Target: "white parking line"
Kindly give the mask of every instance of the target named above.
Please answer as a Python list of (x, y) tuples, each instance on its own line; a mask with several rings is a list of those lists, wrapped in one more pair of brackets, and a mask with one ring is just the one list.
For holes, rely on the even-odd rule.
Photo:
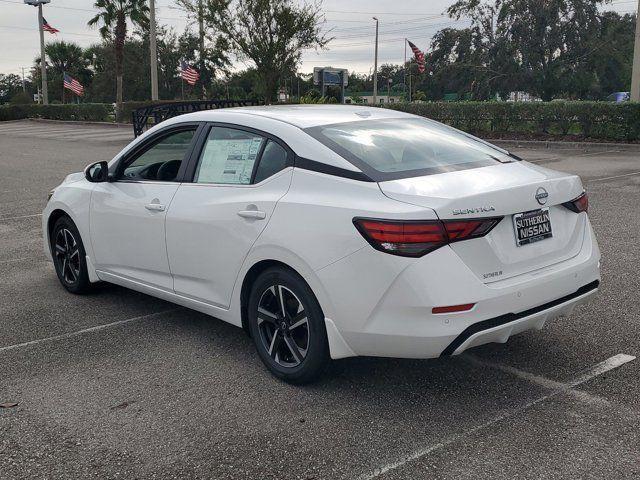
[(620, 153), (620, 150), (603, 150), (605, 151), (600, 151), (584, 153), (576, 155), (557, 156), (545, 158), (534, 158), (529, 160), (525, 159), (524, 160), (531, 163), (538, 163), (547, 162), (572, 158), (600, 155), (610, 153)]
[[(510, 366), (484, 360), (478, 358), (469, 354), (465, 354), (460, 357), (479, 367), (484, 368), (489, 368), (499, 370), (548, 389), (552, 390), (565, 388), (567, 385), (561, 382), (554, 380), (525, 371)], [(582, 391), (569, 388), (566, 392), (582, 402), (589, 404), (610, 405), (610, 403), (607, 399)]]
[(40, 214), (34, 214), (18, 216), (10, 217), (0, 217), (0, 221), (9, 220), (13, 220), (29, 218), (38, 217), (42, 216), (41, 212)]
[(640, 172), (633, 172), (631, 173), (630, 173), (618, 175), (608, 177), (598, 178), (586, 181), (588, 182), (586, 183), (590, 183), (594, 182), (607, 180), (625, 177), (631, 176), (640, 175)]
[(416, 451), (396, 461), (380, 467), (371, 472), (360, 477), (360, 480), (367, 480), (376, 478), (388, 472), (403, 466), (408, 463), (419, 459), (427, 455), (432, 452), (439, 450), (473, 433), (483, 430), (532, 407), (550, 398), (554, 397), (588, 381), (600, 375), (623, 365), (635, 359), (636, 357), (624, 354), (618, 354), (598, 364), (581, 374), (573, 380), (565, 384), (561, 383), (548, 393), (524, 404), (516, 408), (504, 412), (481, 424), (466, 430), (461, 433), (449, 437), (441, 442)]
[(0, 353), (21, 348), (54, 341), (71, 338), (85, 334), (103, 330), (109, 328), (133, 322), (154, 317), (160, 315), (173, 312), (179, 310), (175, 308), (140, 316), (100, 325), (68, 333), (30, 341), (3, 347), (0, 347)]

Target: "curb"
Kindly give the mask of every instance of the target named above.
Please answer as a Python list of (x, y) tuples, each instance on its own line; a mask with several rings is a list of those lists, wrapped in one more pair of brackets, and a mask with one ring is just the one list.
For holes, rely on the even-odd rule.
[(36, 123), (49, 123), (58, 124), (81, 125), (89, 125), (106, 126), (116, 128), (126, 128), (133, 129), (133, 125), (128, 123), (101, 122), (97, 121), (76, 121), (47, 119), (33, 118), (29, 118), (28, 121)]
[(548, 140), (546, 141), (526, 140), (517, 140), (485, 139), (488, 142), (504, 148), (534, 148), (538, 149), (542, 148), (551, 149), (569, 149), (589, 151), (625, 151), (640, 152), (640, 144), (626, 143), (577, 142), (557, 141)]

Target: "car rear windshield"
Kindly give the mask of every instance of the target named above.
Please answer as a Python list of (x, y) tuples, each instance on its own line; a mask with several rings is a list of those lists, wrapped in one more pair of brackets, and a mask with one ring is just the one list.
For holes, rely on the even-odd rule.
[(312, 127), (305, 130), (310, 135), (355, 165), (374, 180), (379, 181), (440, 173), (512, 162), (517, 157), (511, 157), (509, 153), (463, 132), (431, 120), (418, 118), (396, 118), (398, 119), (368, 120)]

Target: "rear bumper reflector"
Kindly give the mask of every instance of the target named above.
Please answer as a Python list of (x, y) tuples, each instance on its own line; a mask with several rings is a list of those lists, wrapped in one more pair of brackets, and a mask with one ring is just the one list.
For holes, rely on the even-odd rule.
[(468, 311), (474, 307), (475, 303), (468, 303), (470, 304), (455, 305), (451, 306), (447, 306), (433, 307), (432, 312), (433, 314), (456, 313)]
[(478, 322), (469, 326), (454, 339), (443, 351), (439, 356), (449, 356), (453, 354), (457, 348), (473, 335), (482, 331), (507, 324), (525, 317), (539, 313), (581, 296), (598, 288), (600, 282), (597, 280), (581, 287), (573, 293), (544, 304), (519, 313), (510, 313)]

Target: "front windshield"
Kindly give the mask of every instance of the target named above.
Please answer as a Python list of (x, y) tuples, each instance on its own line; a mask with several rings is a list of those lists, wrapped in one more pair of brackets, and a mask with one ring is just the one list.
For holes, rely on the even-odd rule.
[(314, 127), (306, 130), (312, 136), (365, 171), (372, 169), (381, 174), (383, 178), (393, 178), (431, 174), (510, 162), (514, 160), (507, 152), (491, 146), (483, 141), (440, 123), (420, 118), (396, 118), (398, 119), (368, 120)]

